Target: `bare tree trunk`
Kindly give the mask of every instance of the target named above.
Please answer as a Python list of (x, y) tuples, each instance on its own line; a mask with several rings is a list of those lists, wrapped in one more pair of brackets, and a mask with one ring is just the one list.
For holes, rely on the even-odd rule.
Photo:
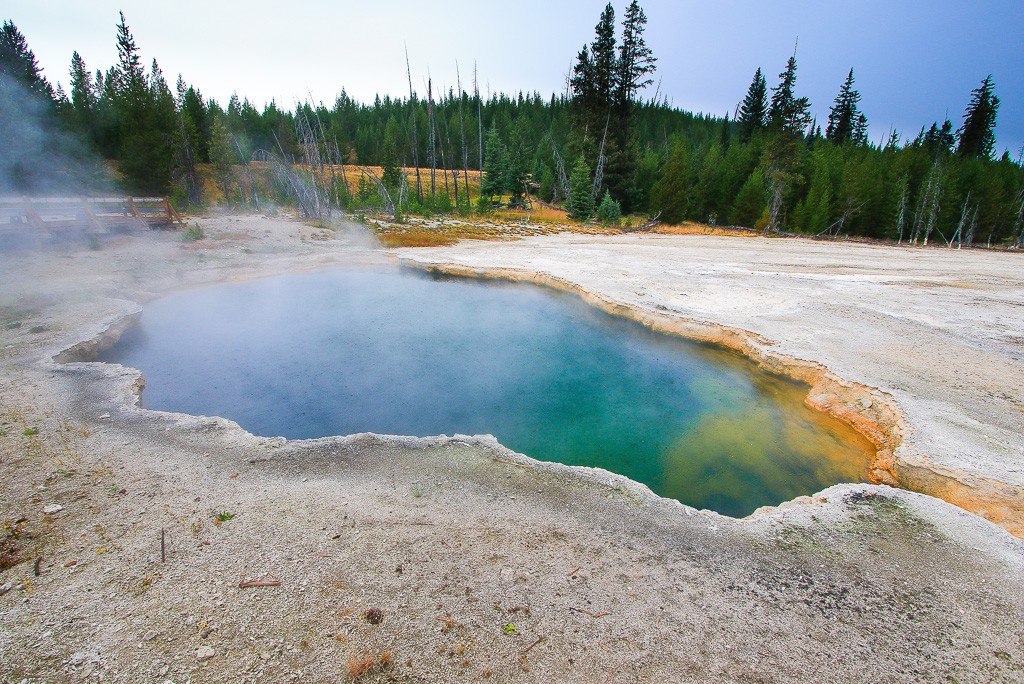
[(553, 155), (563, 195), (563, 203), (569, 203), (571, 196), (571, 187), (564, 168), (563, 162), (552, 137), (548, 131), (548, 138), (551, 142)]
[(911, 242), (916, 245), (920, 237), (920, 233), (925, 226), (925, 220), (928, 213), (928, 208), (933, 198), (933, 195), (936, 190), (939, 167), (939, 159), (937, 156), (927, 178), (927, 184), (923, 193), (919, 193), (916, 212), (915, 210), (914, 227)]
[(970, 247), (974, 241), (977, 224), (977, 218), (980, 202), (975, 208), (966, 237), (965, 236), (964, 241), (970, 249)]
[[(442, 172), (444, 173), (446, 195), (451, 199), (448, 183), (448, 176), (446, 158), (444, 150), (446, 144), (450, 155), (452, 150), (447, 120), (442, 99), (439, 103), (441, 122), (442, 122), (444, 139), (445, 143), (441, 145)], [(457, 164), (453, 163), (453, 167), (451, 170), (455, 193), (455, 206), (458, 207), (458, 185), (456, 168)]]
[(436, 195), (436, 165), (435, 131), (432, 95), (432, 79), (428, 78), (428, 100), (427, 104), (428, 112), (428, 125), (429, 129), (428, 136), (428, 153), (431, 166), (431, 202)]
[(768, 221), (762, 233), (766, 235), (770, 232), (778, 232), (778, 215), (782, 205), (784, 189), (784, 182), (782, 178), (782, 174), (773, 166), (769, 171), (768, 175), (771, 180), (771, 187), (772, 197), (770, 205)]
[(969, 201), (970, 199), (970, 191), (968, 194), (963, 205), (961, 217), (956, 230), (954, 234), (951, 238), (947, 246), (951, 248), (954, 241), (957, 242), (957, 248), (960, 249), (962, 245), (962, 239), (964, 232), (964, 227), (967, 222)]
[(255, 181), (247, 160), (240, 147), (234, 134), (232, 132), (231, 137), (232, 141), (241, 160), (249, 182), (251, 198), (257, 211), (260, 211), (258, 196)]
[(605, 145), (610, 119), (611, 110), (609, 109), (608, 115), (606, 120), (606, 124), (599, 150), (595, 173), (594, 181), (592, 191), (592, 196), (596, 202), (598, 198), (597, 196), (599, 192), (603, 178), (604, 165), (606, 160), (603, 152)]
[(478, 143), (479, 163), (478, 170), (481, 174), (482, 179), (484, 149), (482, 142), (482, 104), (477, 82), (477, 72), (476, 63), (474, 63), (474, 91), (478, 106)]
[(1023, 184), (1017, 195), (1016, 202), (1019, 204), (1017, 217), (1015, 223), (1011, 240), (1011, 247), (1024, 248), (1024, 186)]
[(413, 139), (413, 161), (416, 172), (416, 188), (418, 200), (421, 204), (423, 199), (418, 156), (418, 142), (416, 120), (416, 109), (415, 98), (411, 80), (411, 70), (409, 66), (408, 53), (406, 48), (407, 73), (410, 91), (410, 105)]
[[(348, 185), (347, 176), (345, 165), (345, 158), (340, 152), (336, 136), (334, 136), (334, 144), (335, 154), (341, 167), (342, 181), (345, 187), (346, 196), (350, 196), (350, 190)], [(338, 198), (339, 207), (341, 203), (340, 192)]]
[(467, 206), (470, 202), (470, 194), (468, 180), (468, 151), (465, 134), (463, 111), (463, 92), (461, 86), (461, 80), (458, 65), (456, 61), (457, 73), (457, 85), (459, 92), (459, 111), (460, 133), (462, 149), (465, 195)]
[(927, 246), (931, 232), (935, 229), (939, 212), (939, 202), (941, 195), (941, 182), (942, 174), (941, 167), (937, 158), (935, 165), (935, 180), (932, 192), (932, 199), (924, 238), (923, 245)]
[(179, 112), (178, 118), (180, 143), (176, 150), (177, 165), (181, 170), (181, 175), (186, 197), (190, 205), (197, 206), (202, 202), (202, 183), (198, 175), (194, 153), (185, 123), (185, 115)]
[(898, 206), (897, 231), (898, 235), (898, 244), (902, 244), (903, 233), (904, 229), (907, 194), (907, 178), (903, 177), (901, 184), (901, 197)]

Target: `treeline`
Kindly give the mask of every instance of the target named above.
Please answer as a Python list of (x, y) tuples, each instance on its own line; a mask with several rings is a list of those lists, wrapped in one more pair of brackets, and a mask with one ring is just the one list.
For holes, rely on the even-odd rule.
[[(45, 127), (73, 136), (102, 158), (115, 161), (125, 185), (133, 192), (170, 195), (195, 205), (207, 201), (198, 164), (211, 164), (223, 179), (260, 149), (280, 160), (309, 161), (310, 130), (328, 162), (383, 167), (380, 182), (405, 210), (471, 208), (466, 171), (483, 170), (475, 208), (487, 211), (495, 201), (515, 205), (529, 196), (563, 204), (577, 219), (586, 220), (600, 209), (603, 220), (613, 220), (622, 212), (659, 216), (663, 222), (693, 221), (742, 226), (774, 232), (845, 235), (920, 242), (1011, 244), (1023, 246), (1024, 171), (1008, 154), (993, 160), (994, 130), (999, 103), (990, 77), (974, 91), (961, 126), (939, 121), (909, 136), (894, 132), (880, 145), (870, 142), (852, 69), (840, 87), (826, 123), (811, 120), (809, 100), (796, 94), (797, 61), (792, 56), (772, 88), (759, 68), (735, 119), (687, 113), (657, 99), (643, 100), (638, 95), (651, 82), (657, 61), (642, 39), (647, 17), (632, 0), (617, 31), (612, 5), (601, 13), (593, 41), (578, 53), (566, 94), (479, 95), (475, 75), (438, 94), (430, 82), (428, 92), (359, 103), (343, 91), (330, 106), (306, 102), (288, 110), (272, 102), (261, 109), (237, 95), (222, 105), (179, 77), (172, 90), (155, 59), (146, 69), (123, 14), (116, 29), (119, 62), (105, 70), (90, 70), (77, 52), (72, 55), (68, 91), (52, 87), (40, 72), (24, 38), (9, 20), (0, 32), (0, 117), (15, 107), (12, 82), (44, 105)], [(373, 192), (362, 187), (357, 197), (335, 191), (331, 198), (344, 205), (364, 200)], [(17, 191), (32, 192), (34, 175), (25, 170), (16, 176)], [(399, 166), (431, 170), (409, 182)], [(87, 172), (68, 164), (68, 174)]]

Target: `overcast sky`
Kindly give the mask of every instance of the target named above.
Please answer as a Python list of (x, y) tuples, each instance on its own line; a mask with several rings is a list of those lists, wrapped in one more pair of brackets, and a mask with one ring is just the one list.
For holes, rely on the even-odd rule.
[[(91, 70), (107, 68), (116, 61), (115, 26), (122, 8), (147, 66), (155, 56), (172, 86), (177, 74), (223, 105), (234, 91), (260, 107), (272, 99), (288, 109), (309, 96), (330, 105), (343, 87), (354, 98), (370, 103), (376, 94), (408, 95), (404, 51), (407, 45), (416, 90), (424, 94), (428, 70), (436, 86), (455, 87), (457, 61), (464, 88), (470, 89), (475, 62), (482, 91), (560, 93), (578, 49), (593, 39), (593, 30), (605, 3), (597, 0), (522, 0), (512, 3), (453, 0), (308, 0), (228, 2), (181, 0), (172, 3), (132, 0), (16, 0), (3, 3), (2, 19), (11, 19), (25, 36), (50, 81), (67, 85), (71, 53), (77, 49)], [(717, 2), (642, 0), (649, 21), (645, 39), (657, 58), (661, 93), (682, 109), (730, 116), (744, 95), (756, 68), (761, 66), (773, 87), (799, 36), (797, 95), (808, 95), (820, 123), (851, 66), (875, 143), (894, 126), (905, 138), (915, 136), (922, 126), (948, 116), (958, 128), (971, 91), (991, 72), (1001, 101), (996, 132), (998, 155), (1006, 148), (1016, 160), (1024, 139), (1024, 0), (862, 0), (858, 2), (737, 0)], [(615, 1), (616, 19), (621, 20), (627, 0)]]

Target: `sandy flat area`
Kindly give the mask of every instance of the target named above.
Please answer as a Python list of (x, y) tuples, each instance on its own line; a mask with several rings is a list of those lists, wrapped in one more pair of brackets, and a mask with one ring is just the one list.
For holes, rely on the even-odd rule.
[[(0, 681), (248, 682), (267, 681), (787, 682), (1024, 681), (1024, 543), (1006, 531), (1020, 524), (1024, 461), (1024, 255), (893, 248), (780, 239), (642, 235), (549, 235), (512, 242), (465, 242), (446, 248), (382, 251), (356, 230), (327, 231), (282, 218), (226, 216), (201, 219), (208, 238), (187, 244), (177, 234), (153, 232), (106, 239), (95, 250), (79, 245), (0, 253), (0, 513), (4, 526), (0, 557)], [(159, 295), (187, 288), (309, 269), (396, 262), (400, 259), (553, 284), (656, 326), (721, 337), (775, 371), (809, 374), (813, 402), (870, 432), (893, 453), (880, 472), (960, 504), (886, 485), (843, 484), (740, 521), (688, 508), (611, 473), (536, 462), (508, 451), (487, 436), (396, 437), (359, 435), (296, 442), (250, 435), (228, 420), (143, 410), (137, 404), (141, 376), (131, 369), (83, 361)]]

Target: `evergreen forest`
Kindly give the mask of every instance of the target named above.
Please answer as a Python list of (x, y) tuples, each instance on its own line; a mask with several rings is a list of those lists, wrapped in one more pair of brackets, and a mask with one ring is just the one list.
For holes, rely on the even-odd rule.
[[(119, 62), (104, 69), (87, 65), (77, 51), (71, 55), (66, 89), (52, 85), (42, 73), (25, 38), (10, 20), (0, 29), (0, 124), (11, 143), (0, 154), (0, 194), (83, 193), (100, 186), (114, 168), (122, 188), (136, 194), (171, 196), (181, 207), (209, 205), (212, 184), (225, 200), (258, 204), (252, 173), (263, 174), (279, 201), (291, 201), (307, 211), (318, 201), (351, 210), (383, 203), (393, 212), (488, 212), (496, 206), (519, 206), (538, 200), (565, 208), (573, 219), (614, 223), (627, 214), (672, 223), (690, 221), (776, 233), (859, 237), (922, 244), (1023, 246), (1024, 178), (1020, 159), (996, 155), (994, 132), (1000, 103), (992, 77), (981, 78), (960, 121), (925, 122), (919, 131), (893, 131), (886, 141), (870, 142), (853, 69), (838, 87), (827, 121), (812, 120), (808, 98), (799, 96), (797, 55), (790, 57), (775, 80), (759, 67), (733, 117), (695, 114), (672, 107), (666, 98), (639, 96), (654, 80), (658, 60), (643, 40), (647, 17), (636, 0), (632, 0), (618, 22), (611, 3), (600, 13), (592, 42), (579, 49), (564, 93), (479, 94), (476, 71), (445, 92), (411, 90), (407, 95), (378, 97), (371, 103), (355, 101), (343, 89), (332, 104), (306, 102), (289, 109), (272, 102), (260, 109), (238, 94), (221, 104), (178, 76), (172, 86), (155, 59), (146, 65), (123, 13), (114, 30)], [(373, 168), (371, 184), (363, 175), (357, 187), (343, 178), (345, 164)], [(252, 197), (237, 179), (249, 176)]]

